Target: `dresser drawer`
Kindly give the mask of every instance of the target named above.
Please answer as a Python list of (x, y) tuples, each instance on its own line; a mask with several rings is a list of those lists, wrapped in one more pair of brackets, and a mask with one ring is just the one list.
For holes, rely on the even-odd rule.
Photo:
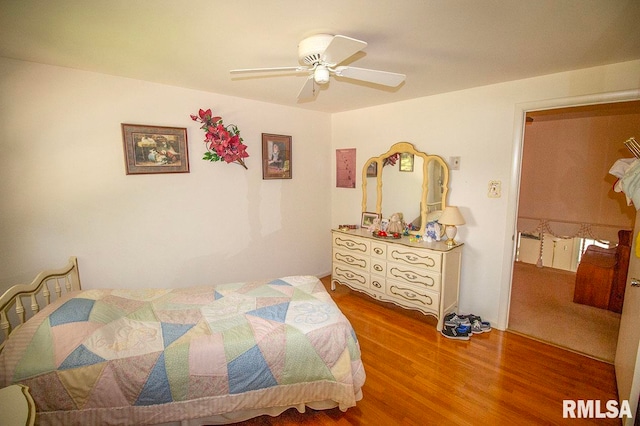
[(396, 262), (428, 269), (437, 272), (441, 272), (441, 263), (442, 254), (439, 252), (428, 250), (423, 250), (416, 248), (403, 247), (389, 247), (387, 259)]
[(386, 282), (384, 278), (384, 277), (379, 276), (372, 274), (370, 276), (370, 280), (369, 289), (375, 292), (382, 293), (383, 295), (386, 291)]
[(361, 254), (361, 253), (349, 251), (344, 249), (336, 249), (334, 246), (333, 255), (333, 262), (336, 263), (336, 262), (353, 267), (366, 272), (369, 272), (371, 259), (370, 257)]
[(387, 278), (390, 280), (397, 281), (416, 286), (422, 289), (427, 289), (432, 291), (439, 292), (441, 288), (441, 274), (425, 269), (419, 269), (412, 266), (401, 264), (388, 263), (387, 268)]
[(347, 266), (344, 266), (334, 263), (332, 270), (332, 279), (341, 282), (341, 283), (363, 288), (369, 288), (369, 274), (363, 271), (354, 269)]
[(363, 255), (370, 255), (370, 249), (371, 241), (366, 239), (355, 237), (348, 236), (343, 234), (335, 233), (333, 236), (333, 246), (337, 248), (344, 249), (356, 253)]
[(353, 290), (361, 292), (377, 300), (393, 303), (404, 308), (417, 310), (426, 315), (434, 315), (438, 321), (436, 328), (440, 331), (444, 324), (444, 315), (449, 312), (456, 312), (458, 308), (458, 295), (462, 249), (460, 245), (451, 248), (444, 243), (416, 243), (405, 237), (398, 239), (384, 239), (375, 237), (365, 229), (357, 229), (352, 231), (332, 230), (332, 290), (338, 284), (346, 286)]
[(392, 281), (387, 281), (386, 286), (386, 294), (404, 304), (410, 304), (422, 310), (429, 310), (437, 313), (439, 309), (439, 294), (425, 289), (421, 289), (404, 283)]
[(386, 244), (379, 242), (375, 241), (371, 241), (371, 256), (374, 257), (379, 258), (386, 259), (387, 257), (388, 246)]
[(375, 258), (371, 258), (371, 262), (370, 271), (372, 274), (376, 274), (380, 276), (385, 277), (387, 274), (387, 263), (386, 261)]

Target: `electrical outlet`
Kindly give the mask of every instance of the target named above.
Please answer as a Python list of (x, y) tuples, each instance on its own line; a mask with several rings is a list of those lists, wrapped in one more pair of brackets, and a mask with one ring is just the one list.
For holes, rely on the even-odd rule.
[(491, 180), (490, 182), (489, 180), (488, 191), (488, 197), (491, 198), (500, 198), (501, 196), (501, 181), (497, 180)]
[(454, 156), (456, 157), (451, 157), (449, 158), (450, 168), (452, 170), (459, 170), (460, 168), (460, 157), (458, 156)]

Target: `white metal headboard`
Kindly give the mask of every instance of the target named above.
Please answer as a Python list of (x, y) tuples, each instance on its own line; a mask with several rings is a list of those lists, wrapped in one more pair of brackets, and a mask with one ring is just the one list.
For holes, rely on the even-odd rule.
[[(37, 313), (41, 308), (50, 304), (53, 296), (54, 301), (61, 297), (65, 293), (81, 290), (77, 261), (77, 257), (70, 257), (68, 265), (60, 269), (43, 271), (29, 284), (18, 284), (8, 289), (0, 298), (0, 352), (2, 352), (6, 341), (11, 333), (20, 327), (29, 318)], [(30, 313), (26, 312), (25, 305), (30, 308)]]

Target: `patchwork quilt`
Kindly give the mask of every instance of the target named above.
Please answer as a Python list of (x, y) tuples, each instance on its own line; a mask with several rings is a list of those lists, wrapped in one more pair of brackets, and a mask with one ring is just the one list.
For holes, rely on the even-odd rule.
[(0, 357), (0, 387), (19, 382), (28, 386), (36, 404), (39, 421), (64, 424), (77, 423), (124, 424), (161, 423), (266, 407), (283, 407), (315, 401), (333, 401), (343, 410), (355, 405), (365, 379), (358, 341), (350, 324), (317, 278), (309, 276), (294, 276), (263, 282), (252, 282), (174, 289), (98, 289), (75, 292), (48, 306), (11, 335)]

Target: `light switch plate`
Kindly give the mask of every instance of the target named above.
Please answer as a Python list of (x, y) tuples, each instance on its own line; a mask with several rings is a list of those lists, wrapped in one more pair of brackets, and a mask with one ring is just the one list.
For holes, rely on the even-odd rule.
[(488, 197), (491, 198), (500, 198), (501, 196), (501, 181), (497, 180), (491, 180), (489, 181), (488, 190)]

